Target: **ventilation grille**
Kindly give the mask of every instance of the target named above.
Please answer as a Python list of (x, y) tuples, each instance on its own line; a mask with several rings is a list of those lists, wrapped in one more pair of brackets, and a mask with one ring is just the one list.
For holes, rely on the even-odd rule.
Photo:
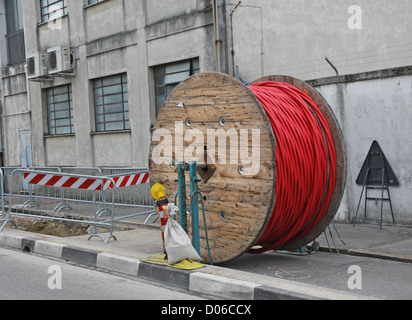
[(49, 74), (65, 73), (70, 72), (72, 68), (71, 65), (71, 59), (70, 48), (66, 46), (57, 46), (59, 47), (49, 48), (47, 52), (48, 64), (48, 68)]
[(58, 68), (57, 64), (57, 60), (56, 51), (53, 51), (48, 53), (48, 58), (49, 70), (54, 71), (52, 70), (57, 70)]
[(45, 53), (37, 52), (27, 57), (26, 61), (27, 63), (27, 68), (26, 70), (28, 78), (31, 79), (43, 77), (47, 76), (47, 57)]
[(36, 74), (36, 69), (35, 58), (33, 57), (31, 57), (27, 59), (27, 71), (29, 76), (37, 75)]

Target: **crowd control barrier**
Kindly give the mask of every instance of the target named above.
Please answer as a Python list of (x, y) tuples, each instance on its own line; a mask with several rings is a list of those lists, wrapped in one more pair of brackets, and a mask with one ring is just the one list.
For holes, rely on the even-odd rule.
[[(106, 243), (111, 239), (116, 239), (113, 233), (116, 221), (132, 222), (133, 217), (149, 216), (156, 212), (153, 201), (149, 201), (149, 171), (145, 169), (138, 169), (132, 172), (119, 171), (90, 168), (45, 168), (28, 170), (24, 169), (3, 168), (0, 177), (1, 181), (2, 213), (0, 223), (0, 233), (4, 229), (7, 223), (18, 225), (13, 217), (37, 218), (85, 224), (93, 227), (89, 240), (94, 237), (99, 237)], [(103, 176), (103, 172), (116, 174)], [(81, 174), (77, 172), (87, 172), (92, 174)], [(99, 230), (104, 230), (105, 237)]]

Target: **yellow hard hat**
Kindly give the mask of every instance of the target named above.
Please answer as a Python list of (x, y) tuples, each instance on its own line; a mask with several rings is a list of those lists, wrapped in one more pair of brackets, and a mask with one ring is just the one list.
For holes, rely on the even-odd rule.
[(154, 199), (154, 200), (158, 200), (159, 198), (167, 196), (166, 195), (166, 191), (164, 186), (158, 183), (157, 183), (152, 187), (151, 192), (151, 194)]

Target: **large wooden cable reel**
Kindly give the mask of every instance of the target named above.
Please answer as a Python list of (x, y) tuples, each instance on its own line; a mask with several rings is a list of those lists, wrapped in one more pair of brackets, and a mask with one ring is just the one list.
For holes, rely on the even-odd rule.
[[(247, 252), (255, 245), (267, 226), (274, 208), (276, 191), (276, 138), (267, 115), (255, 95), (240, 81), (225, 74), (209, 72), (193, 76), (182, 82), (168, 97), (158, 117), (154, 132), (170, 132), (171, 136), (172, 159), (159, 163), (159, 159), (154, 159), (153, 155), (165, 144), (165, 139), (152, 139), (150, 154), (150, 164), (151, 184), (160, 183), (164, 185), (169, 199), (174, 199), (178, 191), (177, 174), (177, 161), (200, 161), (198, 153), (190, 159), (176, 159), (183, 153), (176, 147), (183, 140), (183, 150), (193, 146), (195, 140), (191, 140), (191, 133), (203, 133), (205, 154), (204, 158), (213, 169), (207, 174), (199, 168), (199, 176), (203, 178), (199, 185), (199, 190), (204, 202), (207, 230), (211, 256), (214, 264), (232, 260)], [(305, 237), (286, 244), (281, 249), (297, 249), (315, 240), (327, 227), (335, 216), (342, 198), (346, 179), (346, 160), (342, 133), (331, 109), (319, 93), (307, 84), (294, 78), (282, 76), (271, 76), (260, 79), (254, 82), (270, 81), (290, 83), (311, 97), (319, 107), (329, 124), (336, 151), (337, 165), (335, 189), (327, 211), (320, 223)], [(215, 152), (216, 156), (213, 162), (207, 155), (207, 137), (210, 132), (225, 134), (245, 132), (249, 133), (247, 156), (252, 156), (253, 130), (260, 130), (259, 169), (251, 175), (246, 173), (252, 169), (253, 158), (250, 165), (242, 165), (239, 153), (237, 162), (232, 160), (233, 152), (229, 137), (226, 141), (226, 161), (219, 163), (218, 144), (216, 139)], [(200, 218), (201, 256), (205, 261), (209, 261), (202, 216)], [(190, 192), (187, 190), (187, 203), (190, 204)], [(202, 215), (201, 205), (198, 213)], [(189, 221), (189, 234), (191, 233)]]

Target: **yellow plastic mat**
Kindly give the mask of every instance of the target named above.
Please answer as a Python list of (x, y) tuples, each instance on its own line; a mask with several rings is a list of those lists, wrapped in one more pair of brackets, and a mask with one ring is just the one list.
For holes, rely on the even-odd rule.
[(165, 254), (155, 254), (145, 259), (141, 259), (142, 262), (150, 263), (169, 267), (178, 269), (189, 270), (199, 269), (204, 267), (206, 266), (202, 264), (195, 261), (189, 260), (183, 260), (173, 265), (169, 265), (168, 261)]

